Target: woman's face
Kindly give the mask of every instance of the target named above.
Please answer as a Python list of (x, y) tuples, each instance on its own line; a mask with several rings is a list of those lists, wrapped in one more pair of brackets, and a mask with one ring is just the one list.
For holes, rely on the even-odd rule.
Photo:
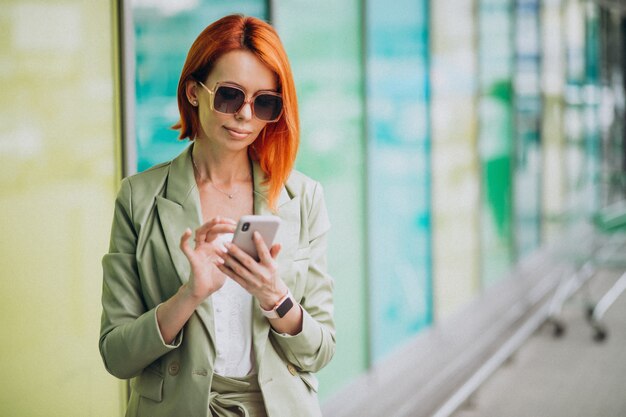
[[(195, 83), (195, 93), (198, 103), (198, 110), (200, 125), (199, 139), (208, 141), (211, 145), (233, 151), (245, 150), (258, 136), (267, 123), (254, 117), (251, 107), (252, 103), (246, 103), (236, 114), (224, 114), (211, 110), (210, 105), (211, 95), (199, 83)], [(203, 82), (205, 86), (213, 90), (217, 82), (226, 82), (238, 85), (246, 92), (246, 101), (258, 91), (276, 91), (277, 83), (275, 74), (252, 53), (245, 50), (237, 50), (226, 53), (218, 59), (213, 69)]]

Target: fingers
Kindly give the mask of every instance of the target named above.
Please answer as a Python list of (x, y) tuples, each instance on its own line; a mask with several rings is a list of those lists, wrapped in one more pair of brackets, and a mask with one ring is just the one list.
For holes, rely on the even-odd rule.
[(253, 240), (261, 263), (266, 263), (270, 260), (271, 256), (267, 247), (259, 232), (255, 231), (253, 234)]
[(211, 242), (216, 238), (218, 234), (229, 233), (234, 233), (237, 223), (233, 219), (217, 216), (199, 227), (196, 231), (195, 242)]
[[(258, 269), (258, 265), (256, 261), (249, 255), (241, 249), (236, 245), (229, 242), (224, 244), (228, 252), (220, 253), (219, 252), (219, 256), (223, 258), (226, 262), (227, 266), (232, 268), (241, 275), (244, 276), (243, 269), (253, 272)], [(238, 270), (239, 266), (241, 269), (241, 271)]]
[(248, 281), (249, 285), (254, 286), (265, 285), (272, 281), (277, 271), (277, 265), (266, 246), (262, 241), (261, 244), (257, 246), (260, 258), (258, 262), (236, 245), (231, 243), (226, 243), (227, 252), (218, 254), (224, 259), (226, 266), (230, 268), (242, 278)]
[(245, 290), (250, 293), (251, 288), (246, 280), (240, 276), (236, 274), (233, 270), (228, 267), (224, 265), (220, 264), (221, 265), (217, 265), (217, 268), (225, 275), (234, 281), (239, 285)]
[(192, 255), (192, 251), (188, 243), (188, 239), (192, 234), (191, 228), (187, 228), (181, 237), (180, 244), (180, 248), (189, 260)]
[(252, 274), (249, 269), (236, 259), (228, 254), (219, 254), (222, 263), (217, 265), (218, 269), (241, 285), (245, 289), (249, 290), (249, 286), (254, 280)]
[[(229, 233), (234, 233), (236, 227), (232, 225), (216, 225), (211, 228), (205, 233), (202, 234), (206, 237), (204, 240), (209, 241), (214, 239), (218, 234)], [(196, 232), (196, 240), (202, 240), (198, 239), (198, 235)]]

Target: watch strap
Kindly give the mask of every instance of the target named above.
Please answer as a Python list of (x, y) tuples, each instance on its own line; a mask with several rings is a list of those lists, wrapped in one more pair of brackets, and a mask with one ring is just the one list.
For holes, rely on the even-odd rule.
[(270, 319), (276, 319), (284, 317), (291, 309), (294, 305), (294, 300), (289, 290), (275, 305), (272, 310), (264, 310), (261, 306), (260, 309), (264, 316)]

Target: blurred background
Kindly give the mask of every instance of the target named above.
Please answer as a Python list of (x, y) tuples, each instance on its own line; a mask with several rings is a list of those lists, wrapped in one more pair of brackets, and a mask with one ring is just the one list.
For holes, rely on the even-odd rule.
[[(332, 223), (329, 252), (330, 271), (336, 282), (337, 353), (331, 364), (320, 373), (320, 397), (327, 416), (354, 415), (368, 403), (367, 395), (390, 378), (421, 374), (420, 366), (407, 366), (407, 356), (434, 361), (427, 374), (434, 375), (460, 356), (453, 350), (442, 356), (440, 329), (466, 329), (464, 344), (496, 332), (477, 325), (498, 323), (502, 310), (488, 308), (499, 300), (529, 300), (535, 287), (518, 282), (545, 283), (544, 302), (562, 287), (558, 279), (522, 273), (529, 263), (562, 264), (551, 248), (563, 243), (578, 243), (568, 232), (625, 200), (625, 136), (626, 8), (621, 0), (315, 0), (96, 0), (0, 0), (0, 153), (1, 311), (0, 416), (123, 416), (127, 384), (105, 373), (98, 351), (102, 256), (107, 250), (114, 199), (121, 178), (176, 156), (186, 146), (169, 127), (177, 121), (176, 86), (188, 48), (201, 30), (217, 18), (233, 12), (260, 17), (273, 23), (285, 44), (297, 84), (302, 133), (297, 168), (323, 184)], [(502, 334), (536, 305), (528, 302)], [(486, 348), (466, 371), (480, 367)], [(505, 343), (495, 337), (491, 351)]]

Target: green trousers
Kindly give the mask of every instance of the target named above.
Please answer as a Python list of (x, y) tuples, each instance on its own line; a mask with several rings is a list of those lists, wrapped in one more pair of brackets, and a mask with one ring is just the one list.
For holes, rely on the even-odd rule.
[(226, 377), (214, 373), (213, 378), (211, 391), (209, 399), (209, 417), (267, 417), (261, 392), (258, 384), (257, 375), (253, 374), (242, 378)]

